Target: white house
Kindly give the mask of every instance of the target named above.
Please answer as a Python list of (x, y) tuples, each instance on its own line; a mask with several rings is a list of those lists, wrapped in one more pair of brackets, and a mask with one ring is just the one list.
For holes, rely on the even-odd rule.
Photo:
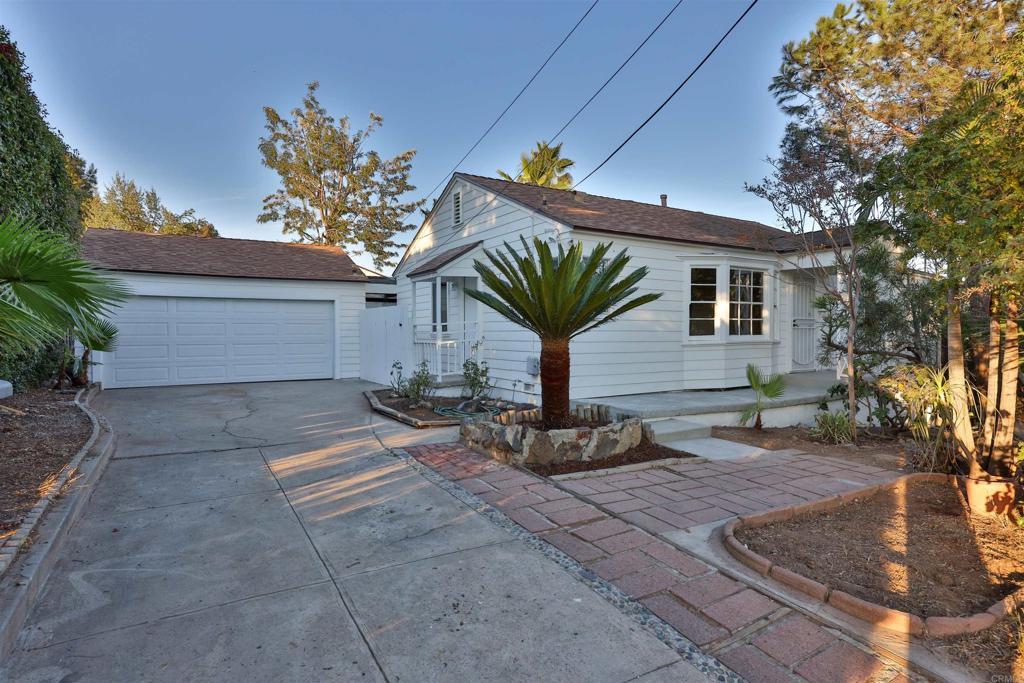
[(107, 388), (325, 378), (354, 378), (360, 375), (359, 314), (367, 305), (368, 277), (337, 247), (251, 240), (162, 235), (89, 228), (82, 241), (82, 255), (96, 266), (109, 270), (128, 285), (133, 295), (111, 316), (119, 331), (115, 352), (95, 354), (99, 364), (92, 368), (93, 378)]
[(615, 251), (626, 247), (634, 266), (647, 266), (650, 272), (640, 289), (664, 293), (661, 299), (574, 340), (571, 346), (572, 369), (571, 396), (576, 399), (679, 390), (732, 388), (746, 385), (745, 366), (751, 362), (770, 372), (797, 373), (819, 369), (814, 303), (816, 281), (797, 267), (801, 248), (793, 235), (764, 224), (669, 207), (663, 194), (660, 206), (455, 173), (410, 244), (395, 272), (398, 310), (387, 312), (402, 331), (383, 323), (374, 329), (376, 340), (390, 334), (384, 357), (364, 361), (363, 377), (381, 381), (393, 359), (415, 364), (425, 360), (435, 375), (456, 383), (464, 360), (474, 352), (488, 362), (492, 380), (501, 395), (539, 402), (539, 342), (532, 333), (519, 328), (464, 294), (479, 283), (472, 262), (507, 242), (520, 250), (520, 237), (558, 243), (581, 241), (588, 247), (603, 241), (613, 241)]

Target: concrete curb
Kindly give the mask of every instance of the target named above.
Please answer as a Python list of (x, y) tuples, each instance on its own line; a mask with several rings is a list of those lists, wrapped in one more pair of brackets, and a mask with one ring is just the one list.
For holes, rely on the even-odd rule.
[(457, 426), (461, 424), (461, 419), (446, 419), (440, 418), (436, 420), (421, 420), (409, 416), (396, 410), (383, 405), (371, 390), (363, 392), (373, 410), (398, 421), (418, 429), (436, 427)]
[(1024, 589), (1020, 589), (981, 612), (963, 617), (922, 617), (862, 599), (808, 578), (791, 570), (779, 566), (749, 548), (735, 537), (735, 532), (745, 527), (755, 528), (837, 508), (855, 500), (907, 481), (923, 481), (956, 483), (956, 476), (936, 473), (912, 473), (885, 484), (876, 484), (820, 500), (770, 510), (740, 517), (722, 526), (722, 542), (727, 551), (742, 564), (755, 571), (858, 619), (897, 633), (919, 636), (947, 637), (976, 632), (992, 626), (1011, 612), (1015, 605), (1024, 604)]
[(696, 464), (708, 462), (705, 458), (694, 456), (669, 458), (630, 464), (609, 468), (553, 475), (547, 478), (556, 481), (567, 481), (604, 476), (617, 473), (641, 471), (649, 469), (665, 467), (681, 464)]
[[(27, 517), (18, 531), (1, 550), (5, 569), (0, 583), (0, 659), (6, 658), (11, 652), (27, 616), (51, 573), (63, 545), (109, 461), (114, 449), (115, 435), (106, 420), (91, 411), (86, 405), (97, 390), (91, 387), (79, 391), (74, 402), (89, 418), (93, 425), (92, 435), (71, 460)], [(33, 532), (37, 535), (31, 544), (25, 543)], [(8, 553), (8, 544), (18, 544)]]

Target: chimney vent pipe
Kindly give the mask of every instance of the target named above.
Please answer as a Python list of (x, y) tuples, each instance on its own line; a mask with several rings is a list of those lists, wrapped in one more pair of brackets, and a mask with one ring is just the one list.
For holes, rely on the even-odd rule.
[(663, 207), (667, 207), (668, 195), (666, 194), (661, 194), (660, 196), (661, 206)]

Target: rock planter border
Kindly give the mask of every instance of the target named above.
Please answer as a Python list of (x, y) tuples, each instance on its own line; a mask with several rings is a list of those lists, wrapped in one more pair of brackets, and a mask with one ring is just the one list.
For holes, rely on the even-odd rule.
[[(639, 445), (643, 436), (643, 424), (638, 417), (597, 427), (583, 427), (543, 431), (524, 424), (538, 421), (543, 417), (540, 409), (501, 412), (490, 419), (482, 418), (463, 421), (460, 431), (460, 441), (469, 448), (502, 463), (515, 465), (534, 464), (543, 465), (567, 462), (583, 462), (598, 461), (619, 454)], [(583, 405), (575, 408), (572, 413), (582, 421), (597, 422), (610, 420), (610, 412), (606, 406)]]
[(1013, 611), (1016, 605), (1024, 604), (1024, 587), (992, 605), (985, 611), (962, 617), (923, 617), (865, 600), (806, 577), (778, 565), (747, 547), (735, 537), (735, 531), (742, 528), (755, 528), (840, 507), (855, 500), (907, 481), (946, 482), (954, 486), (960, 485), (959, 477), (936, 473), (912, 473), (890, 482), (874, 485), (814, 501), (739, 517), (728, 522), (722, 528), (722, 539), (725, 547), (731, 555), (752, 570), (859, 619), (898, 633), (919, 636), (947, 637), (980, 631), (993, 625)]
[(384, 405), (380, 401), (375, 395), (373, 391), (364, 391), (363, 393), (369, 402), (372, 409), (377, 412), (414, 427), (418, 429), (434, 427), (455, 426), (461, 423), (461, 419), (449, 418), (445, 418), (440, 416), (436, 419), (426, 420), (421, 420)]

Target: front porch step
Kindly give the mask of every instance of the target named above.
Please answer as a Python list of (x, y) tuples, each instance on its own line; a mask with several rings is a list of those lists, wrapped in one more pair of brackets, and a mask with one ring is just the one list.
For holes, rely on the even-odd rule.
[(461, 386), (465, 384), (464, 374), (445, 374), (436, 383), (434, 387), (440, 389)]
[(705, 438), (711, 436), (711, 426), (676, 417), (671, 418), (645, 421), (645, 425), (650, 431), (654, 442), (668, 446), (673, 442), (689, 439)]

